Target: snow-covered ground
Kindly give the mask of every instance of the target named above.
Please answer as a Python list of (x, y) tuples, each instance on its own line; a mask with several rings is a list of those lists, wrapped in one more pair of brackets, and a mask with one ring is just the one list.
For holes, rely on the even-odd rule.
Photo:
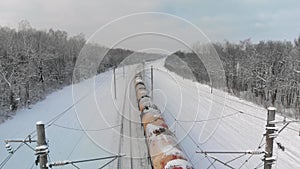
[[(134, 93), (129, 89), (127, 94), (124, 92), (126, 88), (130, 88), (130, 78), (135, 74), (136, 66), (125, 67), (123, 77), (123, 68), (117, 69), (117, 98), (115, 102), (112, 84), (112, 70), (99, 75), (94, 79), (89, 79), (76, 85), (67, 87), (48, 96), (45, 100), (33, 105), (31, 109), (25, 109), (18, 112), (13, 118), (0, 125), (0, 140), (11, 139), (22, 139), (35, 130), (35, 122), (42, 120), (47, 124), (46, 133), (49, 143), (51, 161), (74, 160), (101, 157), (119, 153), (120, 128), (122, 113), (124, 117), (124, 142), (121, 152), (136, 158), (147, 155), (143, 150), (142, 138), (132, 141), (127, 136), (139, 138), (142, 133), (139, 126)], [(211, 95), (209, 86), (202, 85), (180, 77), (163, 68), (163, 60), (152, 63), (154, 67), (154, 101), (161, 109), (171, 129), (175, 132), (179, 142), (193, 164), (195, 168), (207, 168), (214, 162), (210, 168), (227, 168), (222, 164), (195, 152), (200, 150), (209, 151), (237, 151), (256, 150), (261, 141), (265, 128), (267, 111), (263, 108), (216, 90)], [(285, 152), (280, 151), (275, 144), (275, 153), (278, 162), (273, 165), (280, 169), (293, 168), (300, 168), (300, 149), (299, 124), (290, 124), (279, 136), (276, 141), (286, 147)], [(31, 149), (24, 145), (15, 153), (3, 168), (11, 169), (16, 168), (35, 168), (34, 163), (36, 157)], [(255, 155), (245, 162), (249, 155), (234, 161), (229, 164), (236, 168), (254, 168), (260, 164), (262, 155)], [(109, 160), (77, 164), (82, 168), (98, 168)], [(239, 155), (229, 155), (211, 154), (219, 159), (226, 162)], [(5, 144), (3, 141), (0, 148), (0, 163), (8, 154), (5, 149)], [(129, 166), (130, 160), (124, 158), (123, 164)], [(149, 90), (149, 70), (146, 74)], [(10, 143), (15, 149), (19, 143)], [(116, 162), (108, 167), (116, 168)], [(65, 166), (61, 168), (75, 168), (72, 166)], [(140, 160), (139, 164), (147, 161)], [(276, 116), (279, 121), (282, 117)], [(222, 96), (226, 96), (226, 102)], [(132, 152), (129, 147), (134, 148)], [(134, 166), (138, 165), (133, 161)], [(75, 107), (71, 106), (76, 103)]]
[[(8, 155), (5, 146), (4, 139), (23, 139), (29, 134), (35, 130), (35, 123), (40, 120), (46, 123), (46, 136), (49, 142), (50, 157), (51, 161), (74, 160), (88, 159), (118, 154), (118, 146), (120, 126), (120, 122), (119, 113), (114, 105), (120, 105), (123, 98), (114, 103), (111, 93), (112, 71), (108, 71), (100, 75), (95, 78), (89, 79), (73, 86), (68, 86), (61, 90), (51, 94), (44, 100), (32, 106), (32, 109), (27, 109), (21, 110), (11, 119), (0, 125), (0, 138), (1, 142), (0, 153), (0, 161), (2, 162)], [(16, 168), (35, 168), (34, 162), (36, 158), (33, 151), (24, 144), (22, 147), (18, 149), (3, 168), (11, 169)], [(79, 167), (88, 168), (98, 168), (111, 159), (78, 164)], [(18, 143), (10, 143), (15, 150), (20, 144)], [(125, 85), (120, 82), (117, 89), (122, 90)], [(61, 168), (74, 168), (71, 164)], [(102, 114), (98, 111), (97, 106), (102, 108)], [(101, 142), (97, 142), (99, 137), (102, 137)], [(30, 145), (35, 148), (35, 142)], [(99, 136), (93, 139), (94, 134)], [(117, 77), (121, 74), (117, 71)], [(120, 92), (120, 96), (125, 94)], [(71, 106), (75, 103), (75, 106)]]
[[(0, 149), (0, 163), (9, 155), (5, 148), (4, 139), (24, 139), (28, 134), (32, 133), (32, 138), (35, 139), (35, 123), (40, 120), (46, 123), (46, 136), (49, 142), (50, 158), (51, 162), (69, 160), (79, 160), (110, 156), (119, 154), (124, 155), (119, 162), (123, 169), (134, 167), (148, 169), (150, 168), (143, 130), (140, 124), (140, 114), (137, 108), (137, 104), (134, 87), (131, 82), (136, 72), (137, 64), (123, 68), (116, 69), (116, 88), (117, 92), (116, 99), (114, 99), (113, 74), (112, 70), (101, 74), (95, 77), (65, 88), (50, 95), (44, 100), (32, 106), (32, 109), (25, 109), (20, 111), (11, 119), (0, 125), (0, 140), (2, 141)], [(24, 145), (17, 150), (3, 168), (11, 169), (16, 168), (37, 168), (34, 164), (36, 157), (33, 150)], [(108, 160), (98, 161), (76, 164), (79, 168), (99, 168), (112, 159), (106, 159)], [(117, 168), (118, 160), (113, 161), (105, 168)], [(20, 144), (18, 143), (10, 143), (15, 150)], [(75, 168), (71, 164), (58, 168)], [(123, 120), (123, 137), (120, 136), (121, 126)], [(36, 144), (32, 142), (31, 146), (35, 148)], [(119, 147), (120, 137), (122, 142), (121, 147)]]
[[(219, 162), (214, 162), (213, 158), (207, 158), (202, 154), (196, 153), (196, 151), (238, 151), (257, 150), (259, 145), (262, 145), (260, 150), (264, 150), (264, 146), (265, 138), (262, 139), (265, 130), (267, 110), (264, 108), (214, 89), (212, 95), (210, 92), (210, 87), (183, 78), (163, 68), (163, 62), (157, 62), (153, 64), (154, 66), (154, 101), (161, 109), (171, 129), (175, 132), (179, 142), (195, 167), (200, 168), (228, 168)], [(283, 130), (275, 140), (274, 147), (274, 151), (277, 161), (274, 165), (275, 168), (285, 169), (289, 168), (300, 168), (300, 140), (299, 131), (300, 127), (299, 123), (293, 123)], [(246, 155), (227, 164), (235, 168), (263, 168), (262, 163), (262, 155)], [(224, 162), (227, 162), (242, 154), (208, 154)], [(284, 152), (277, 148), (276, 141), (286, 147)], [(283, 120), (281, 116), (276, 116), (276, 120)], [(283, 125), (278, 123), (279, 130)]]

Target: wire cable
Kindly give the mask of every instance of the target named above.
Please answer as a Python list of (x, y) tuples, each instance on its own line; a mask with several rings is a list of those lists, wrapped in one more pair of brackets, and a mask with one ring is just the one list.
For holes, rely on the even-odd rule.
[[(14, 150), (14, 153), (9, 155), (2, 163), (1, 161), (0, 169), (2, 169), (14, 154), (24, 145), (24, 143), (20, 143), (18, 147)], [(28, 136), (25, 138), (26, 139)]]
[(101, 131), (110, 129), (121, 126), (121, 124), (119, 124), (114, 126), (98, 129), (84, 129), (76, 128), (68, 127), (60, 125), (53, 123), (52, 125), (57, 127), (66, 129), (76, 131), (84, 131), (82, 132), (89, 131)]
[[(76, 143), (69, 154), (67, 158), (69, 159), (75, 150), (78, 146), (84, 135), (83, 132), (80, 137), (77, 141)], [(59, 169), (62, 169), (63, 165), (62, 167)]]
[(238, 169), (241, 169), (254, 155), (255, 154), (251, 154), (241, 165)]
[[(201, 148), (198, 144), (190, 134), (190, 133), (186, 131), (184, 127), (179, 123), (178, 123), (181, 128), (185, 131), (187, 135), (192, 141), (195, 145), (196, 147), (202, 151), (203, 151)], [(176, 122), (176, 118), (166, 107), (165, 111), (166, 109), (166, 113), (167, 111), (174, 119)], [(206, 156), (207, 159), (211, 165), (212, 166), (216, 169), (217, 169), (213, 163), (215, 162), (211, 162), (211, 160)]]
[(262, 162), (258, 164), (254, 169), (257, 169), (263, 166), (263, 162)]
[(5, 165), (7, 161), (11, 158), (12, 154), (10, 154), (1, 162), (0, 167), (1, 168)]
[[(50, 120), (45, 124), (45, 128), (48, 128), (49, 127), (59, 119), (77, 104), (82, 101), (88, 96), (94, 92), (95, 91), (99, 89), (102, 85), (99, 85), (96, 89), (89, 92), (74, 103), (62, 112), (60, 113)], [(24, 143), (20, 143), (18, 147), (15, 149), (14, 154), (10, 155), (5, 159), (1, 162), (0, 169), (2, 169), (10, 159), (17, 151), (20, 148), (24, 145)], [(32, 137), (36, 137), (35, 136), (36, 131), (34, 130), (31, 132), (26, 136), (24, 140), (26, 140), (30, 134)]]
[(241, 112), (240, 111), (238, 112), (233, 113), (226, 115), (224, 115), (220, 117), (213, 118), (202, 120), (182, 120), (176, 119), (176, 121), (183, 122), (204, 122), (217, 120), (226, 118), (232, 116), (237, 115), (235, 114), (240, 114)]

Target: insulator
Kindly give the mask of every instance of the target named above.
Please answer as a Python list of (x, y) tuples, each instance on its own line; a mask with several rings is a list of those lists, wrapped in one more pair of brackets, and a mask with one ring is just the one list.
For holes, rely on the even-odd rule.
[(265, 152), (263, 151), (250, 151), (249, 154), (257, 155), (262, 154)]
[(13, 154), (14, 153), (13, 149), (10, 144), (7, 143), (5, 147), (6, 147), (7, 151), (11, 154)]
[(54, 166), (62, 166), (70, 163), (70, 161), (59, 161), (52, 163), (48, 164), (48, 165), (50, 168)]
[(46, 145), (42, 145), (35, 148), (35, 155), (41, 155), (48, 154), (49, 153), (48, 146)]

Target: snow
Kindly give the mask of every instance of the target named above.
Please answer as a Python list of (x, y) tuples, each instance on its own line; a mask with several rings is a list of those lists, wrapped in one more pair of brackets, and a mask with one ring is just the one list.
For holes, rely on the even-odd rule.
[[(213, 90), (213, 94), (210, 93), (210, 87), (181, 77), (174, 73), (167, 70), (163, 67), (163, 61), (158, 61), (152, 64), (154, 68), (154, 95), (153, 99), (154, 103), (158, 105), (171, 131), (174, 131), (179, 144), (195, 168), (208, 168), (214, 160), (200, 153), (196, 153), (196, 151), (255, 151), (264, 151), (265, 138), (262, 139), (265, 130), (267, 115), (267, 109), (249, 102), (240, 99), (225, 92), (215, 89)], [(300, 123), (292, 123), (275, 138), (274, 145), (274, 155), (276, 159), (273, 167), (288, 169), (293, 169), (300, 168), (300, 139), (299, 135)], [(235, 168), (254, 168), (258, 166), (262, 163), (263, 154), (256, 155), (246, 154), (246, 155), (231, 162), (229, 164)], [(224, 162), (231, 160), (240, 155), (238, 154), (208, 154)], [(220, 163), (216, 162), (209, 168), (218, 168), (216, 169), (228, 168)], [(278, 148), (276, 142), (280, 143), (287, 148), (284, 152)], [(283, 121), (284, 117), (276, 114), (276, 121)], [(276, 127), (280, 129), (284, 126), (282, 123), (277, 123)], [(151, 83), (148, 77), (146, 84), (149, 88)], [(276, 110), (274, 107), (270, 109)], [(257, 146), (261, 146), (260, 150)]]
[[(0, 140), (4, 141), (0, 149), (0, 162), (8, 156), (4, 139), (23, 139), (32, 133), (32, 139), (36, 139), (35, 132), (35, 123), (41, 120), (45, 122), (46, 134), (51, 162), (69, 160), (75, 160), (116, 155), (118, 151), (121, 117), (124, 116), (124, 133), (122, 153), (127, 155), (123, 160), (124, 168), (129, 168), (131, 157), (135, 157), (133, 163), (135, 167), (142, 164), (147, 169), (148, 163), (145, 142), (142, 128), (140, 124), (140, 115), (135, 98), (135, 93), (133, 85), (127, 82), (134, 77), (136, 70), (136, 65), (124, 67), (127, 76), (123, 77), (122, 69), (117, 69), (117, 99), (114, 98), (112, 71), (105, 72), (96, 77), (63, 89), (48, 96), (45, 100), (33, 105), (31, 109), (19, 110), (14, 117), (0, 125)], [(214, 89), (211, 95), (209, 86), (203, 85), (181, 77), (167, 70), (163, 66), (164, 60), (151, 63), (147, 63), (148, 69), (152, 64), (154, 68), (154, 94), (153, 101), (160, 108), (162, 115), (177, 138), (179, 145), (195, 168), (207, 168), (215, 160), (195, 151), (263, 151), (265, 147), (261, 143), (262, 137), (265, 132), (267, 109), (230, 95), (222, 91)], [(300, 168), (300, 150), (299, 123), (291, 123), (275, 138), (274, 147), (274, 156), (276, 160), (273, 167), (288, 169)], [(36, 158), (33, 151), (25, 145), (16, 152), (3, 168), (7, 169), (16, 168), (31, 168)], [(247, 158), (252, 154), (248, 154), (229, 163), (236, 168), (254, 168), (262, 162), (263, 155), (253, 155), (248, 161)], [(98, 168), (111, 159), (79, 164), (79, 168)], [(226, 162), (238, 156), (233, 154), (212, 154), (212, 156)], [(214, 165), (216, 169), (228, 168), (215, 161)], [(276, 141), (286, 148), (284, 152), (277, 148)], [(276, 122), (284, 120), (282, 116), (276, 115)], [(10, 143), (14, 150), (18, 147), (19, 143)], [(146, 86), (150, 89), (149, 78), (146, 78)], [(130, 89), (128, 95), (124, 94), (124, 88)], [(275, 123), (278, 128), (282, 128), (283, 124)], [(109, 167), (116, 168), (116, 161)], [(75, 168), (67, 165), (61, 168)], [(32, 147), (36, 147), (36, 143), (31, 143)], [(178, 162), (173, 160), (168, 165)], [(257, 149), (260, 144), (262, 149)], [(150, 71), (145, 73), (150, 75)], [(130, 151), (130, 147), (135, 148)], [(71, 106), (76, 103), (75, 107)]]
[(45, 123), (41, 121), (39, 121), (35, 123), (37, 124), (35, 125), (44, 125)]
[(274, 107), (268, 107), (267, 109), (271, 111), (276, 111), (276, 108)]
[(165, 133), (170, 132), (166, 130), (168, 130), (168, 129), (162, 126), (158, 126), (150, 124), (148, 124), (146, 128), (147, 132), (147, 136), (151, 139), (151, 138), (160, 134), (164, 132)]
[(167, 146), (161, 151), (164, 152), (164, 155), (168, 156), (171, 155), (175, 155), (173, 156), (177, 155), (175, 156), (185, 157), (182, 153), (182, 151), (177, 148), (170, 145), (168, 146)]
[[(115, 147), (119, 142), (112, 142), (118, 135), (115, 131), (119, 131), (120, 127), (104, 130), (100, 130), (114, 126), (119, 123), (116, 116), (118, 113), (114, 107), (107, 109), (102, 115), (106, 117), (111, 116), (111, 118), (101, 119), (99, 114), (92, 118), (93, 113), (97, 113), (97, 109), (94, 103), (95, 97), (100, 104), (114, 105), (111, 96), (111, 85), (112, 71), (108, 71), (98, 76), (94, 79), (89, 79), (76, 85), (67, 87), (51, 94), (44, 100), (32, 106), (32, 108), (18, 111), (12, 119), (0, 124), (0, 140), (11, 139), (23, 139), (33, 132), (32, 139), (36, 139), (35, 134), (35, 124), (42, 124), (41, 120), (45, 122), (46, 134), (51, 158), (51, 162), (67, 160), (75, 160), (109, 156), (116, 153), (114, 150), (110, 151), (105, 150)], [(31, 168), (36, 158), (33, 151), (24, 144), (11, 158), (2, 169), (23, 168)], [(78, 164), (79, 167), (88, 168), (98, 168), (110, 160), (107, 160)], [(90, 132), (96, 133), (102, 139), (103, 147), (99, 146), (100, 142), (95, 142), (90, 134), (81, 130), (91, 130)], [(9, 155), (5, 148), (5, 144), (0, 144), (0, 163)], [(71, 106), (78, 101), (79, 97), (87, 94), (89, 95), (76, 104), (76, 108)], [(10, 143), (15, 150), (21, 143)], [(49, 122), (55, 117), (59, 117), (53, 124), (49, 126)], [(75, 168), (71, 165), (66, 165), (61, 168)], [(36, 143), (29, 144), (35, 149)], [(86, 117), (79, 120), (84, 113)], [(66, 128), (80, 129), (78, 130), (71, 130)], [(59, 114), (68, 109), (63, 115)], [(68, 128), (57, 127), (63, 126)]]
[(186, 160), (178, 159), (174, 159), (176, 160), (169, 161), (164, 168), (166, 169), (170, 169), (177, 168), (184, 169), (191, 168), (191, 166)]

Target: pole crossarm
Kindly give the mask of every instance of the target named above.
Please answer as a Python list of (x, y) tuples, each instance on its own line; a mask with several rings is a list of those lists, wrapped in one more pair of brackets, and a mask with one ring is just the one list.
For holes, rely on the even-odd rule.
[[(249, 154), (252, 155), (256, 155), (265, 154), (265, 152), (264, 151), (252, 150), (248, 150), (246, 151), (196, 151), (196, 153), (200, 153), (213, 159), (213, 160), (218, 162), (229, 168), (234, 169), (235, 169), (234, 167), (229, 164), (230, 163), (238, 159), (243, 157), (244, 156)], [(217, 158), (210, 155), (208, 154), (242, 154), (226, 162), (223, 161)]]
[(35, 140), (19, 140), (15, 139), (17, 140), (11, 139), (9, 140), (4, 140), (5, 143), (11, 142), (20, 143), (27, 143), (38, 142)]
[(28, 135), (28, 139), (7, 139), (3, 141), (6, 143), (12, 142), (17, 143), (28, 143), (37, 142), (37, 140), (33, 140), (31, 139), (31, 135)]
[(103, 160), (108, 159), (114, 158), (112, 159), (118, 158), (126, 155), (117, 155), (115, 156), (111, 156), (96, 158), (86, 159), (80, 160), (68, 161), (70, 160), (63, 161), (59, 161), (51, 163), (48, 164), (48, 165), (51, 169), (54, 166), (62, 166), (70, 164), (73, 165), (71, 164), (81, 163), (95, 161)]
[(250, 154), (257, 155), (264, 154), (265, 152), (265, 151), (249, 150), (245, 151), (196, 151), (196, 153), (209, 154)]
[(300, 122), (300, 121), (296, 120), (293, 120), (284, 122), (281, 123), (286, 123), (278, 132), (278, 134), (282, 132), (290, 123), (295, 123)]
[[(204, 154), (207, 156), (213, 159), (213, 160), (218, 162), (229, 168), (234, 169), (235, 169), (235, 168), (227, 163), (222, 161), (215, 157), (211, 156), (207, 154)], [(213, 164), (215, 162), (211, 163), (211, 165), (207, 168), (210, 168)]]

